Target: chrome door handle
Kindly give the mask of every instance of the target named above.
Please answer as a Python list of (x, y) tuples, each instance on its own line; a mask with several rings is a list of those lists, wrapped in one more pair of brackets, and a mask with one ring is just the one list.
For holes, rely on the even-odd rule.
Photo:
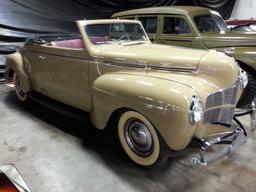
[(45, 60), (45, 56), (41, 55), (38, 56), (38, 57), (43, 60), (44, 58)]

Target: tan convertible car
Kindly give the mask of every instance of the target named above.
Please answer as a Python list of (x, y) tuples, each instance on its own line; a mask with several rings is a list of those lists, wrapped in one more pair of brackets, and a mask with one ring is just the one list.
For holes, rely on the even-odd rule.
[[(139, 21), (125, 20), (84, 20), (77, 23), (81, 36), (40, 37), (28, 40), (24, 47), (7, 58), (7, 78), (13, 80), (18, 98), (23, 102), (28, 100), (31, 94), (36, 92), (70, 106), (89, 112), (91, 120), (96, 128), (104, 129), (112, 116), (116, 116), (117, 121), (117, 130), (113, 127), (113, 134), (118, 134), (122, 146), (127, 155), (136, 163), (143, 166), (150, 166), (157, 165), (167, 159), (169, 152), (184, 150), (194, 139), (200, 141), (202, 148), (199, 156), (195, 156), (192, 160), (193, 165), (203, 165), (234, 152), (245, 134), (244, 130), (233, 125), (232, 120), (236, 104), (247, 83), (247, 76), (236, 63), (234, 59), (219, 52), (152, 44)], [(229, 142), (223, 146), (223, 150), (210, 155), (205, 155), (210, 146), (224, 142)]]

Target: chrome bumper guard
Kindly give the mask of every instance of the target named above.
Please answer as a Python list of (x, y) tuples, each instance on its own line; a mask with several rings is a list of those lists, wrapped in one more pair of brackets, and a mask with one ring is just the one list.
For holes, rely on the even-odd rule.
[[(215, 137), (209, 138), (204, 139), (201, 144), (201, 149), (198, 155), (197, 155), (191, 159), (191, 163), (193, 167), (202, 168), (206, 168), (206, 166), (226, 156), (230, 158), (234, 157), (237, 153), (237, 152), (241, 145), (243, 145), (253, 132), (254, 133), (255, 133), (256, 127), (256, 105), (254, 101), (252, 104), (252, 108), (249, 110), (241, 112), (237, 114), (236, 113), (234, 118), (245, 115), (248, 115), (249, 113), (251, 122), (249, 129), (245, 129), (241, 123), (238, 127), (234, 125), (230, 128), (232, 131), (226, 133), (218, 134), (220, 135), (215, 135)], [(213, 147), (218, 145), (216, 144), (221, 144), (217, 146), (222, 148), (223, 149), (217, 151), (213, 149), (215, 148)]]
[(251, 133), (255, 133), (256, 127), (256, 102), (254, 102), (256, 101), (252, 102), (252, 107), (250, 115), (251, 123), (251, 127), (250, 125), (251, 131)]

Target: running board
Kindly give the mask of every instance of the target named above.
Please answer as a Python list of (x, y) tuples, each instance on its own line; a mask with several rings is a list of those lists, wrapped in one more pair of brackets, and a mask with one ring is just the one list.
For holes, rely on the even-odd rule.
[(47, 97), (39, 93), (33, 92), (34, 93), (29, 93), (28, 96), (30, 99), (52, 110), (62, 114), (76, 120), (86, 122), (90, 122), (90, 118), (89, 113), (86, 112), (72, 107)]

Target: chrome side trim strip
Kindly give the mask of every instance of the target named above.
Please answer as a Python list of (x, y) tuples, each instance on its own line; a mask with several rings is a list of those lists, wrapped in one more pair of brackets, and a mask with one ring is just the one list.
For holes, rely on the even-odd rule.
[(133, 63), (121, 62), (116, 62), (118, 61), (113, 62), (101, 60), (100, 63), (101, 63), (107, 66), (117, 66), (124, 67), (139, 68), (146, 68), (146, 65), (144, 64)]
[(185, 39), (181, 38), (175, 38), (163, 37), (161, 38), (160, 39), (160, 40), (165, 41), (173, 41), (178, 42), (176, 41), (180, 42), (179, 41), (187, 42), (191, 42), (194, 40), (191, 38), (183, 38)]
[(80, 57), (69, 56), (60, 54), (56, 54), (47, 52), (43, 52), (42, 50), (42, 52), (40, 51), (28, 50), (28, 51), (39, 54), (46, 55), (54, 56), (58, 57), (69, 58), (81, 60), (88, 61), (95, 61), (95, 59), (92, 59)]
[(130, 62), (124, 61), (126, 62), (118, 61), (108, 61), (102, 60), (99, 62), (107, 66), (120, 66), (124, 67), (139, 68), (151, 69), (158, 70), (171, 71), (175, 70), (179, 70), (190, 71), (198, 69), (196, 68), (198, 67), (183, 66), (179, 66), (175, 65), (171, 66), (161, 65), (143, 64), (142, 64), (138, 62)]
[(183, 66), (171, 65), (173, 66), (158, 65), (147, 65), (149, 68), (159, 70), (171, 70), (175, 69), (178, 70), (176, 69), (189, 70), (196, 70), (197, 68), (198, 67)]

